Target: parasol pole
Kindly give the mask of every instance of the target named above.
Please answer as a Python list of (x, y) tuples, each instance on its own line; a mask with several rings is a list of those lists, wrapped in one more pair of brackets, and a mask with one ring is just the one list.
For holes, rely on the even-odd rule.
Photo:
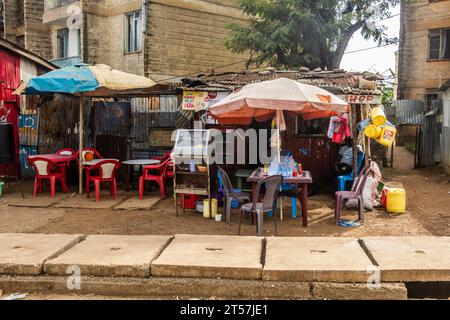
[(83, 102), (84, 94), (80, 92), (79, 103), (79, 119), (80, 123), (79, 128), (79, 157), (78, 161), (79, 165), (79, 193), (82, 194), (83, 190), (83, 156), (82, 152), (83, 146), (84, 122), (83, 117)]
[[(280, 133), (281, 119), (280, 112), (277, 112), (276, 118), (277, 118), (276, 122), (277, 132), (277, 150), (278, 160), (278, 164), (280, 164), (281, 158), (281, 144)], [(280, 221), (283, 221), (283, 196), (281, 196), (280, 199)], [(280, 185), (280, 190), (281, 192), (282, 188)], [(276, 214), (275, 212), (272, 214)]]

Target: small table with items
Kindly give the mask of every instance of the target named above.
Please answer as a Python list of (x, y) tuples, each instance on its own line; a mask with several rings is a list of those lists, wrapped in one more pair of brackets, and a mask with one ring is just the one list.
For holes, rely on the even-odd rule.
[[(282, 183), (297, 185), (297, 190), (296, 194), (301, 204), (303, 223), (304, 228), (308, 225), (307, 208), (308, 184), (311, 184), (313, 182), (310, 171), (304, 171), (296, 176), (288, 177), (283, 177)], [(256, 188), (256, 184), (261, 180), (268, 176), (263, 174), (263, 168), (259, 168), (254, 170), (252, 174), (247, 178), (247, 182), (251, 182), (253, 192)]]
[(159, 164), (161, 162), (160, 160), (152, 159), (133, 159), (125, 161), (122, 162), (123, 164), (128, 166), (125, 171), (126, 171), (125, 178), (125, 189), (128, 193), (129, 189), (129, 187), (130, 177), (132, 181), (134, 178), (134, 166), (139, 166), (139, 171), (141, 176), (143, 166)]
[(244, 192), (247, 191), (252, 191), (244, 188), (243, 180), (244, 178), (246, 179), (253, 173), (253, 169), (240, 169), (236, 171), (235, 176), (236, 178), (237, 176), (237, 188)]

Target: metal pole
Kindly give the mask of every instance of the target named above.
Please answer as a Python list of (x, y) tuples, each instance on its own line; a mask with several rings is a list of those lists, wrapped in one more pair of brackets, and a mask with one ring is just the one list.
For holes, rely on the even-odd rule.
[(84, 97), (83, 93), (80, 93), (79, 102), (79, 119), (80, 123), (79, 128), (79, 162), (79, 191), (80, 195), (83, 191), (83, 163), (82, 165), (83, 160), (83, 156), (82, 152), (83, 148), (83, 138), (84, 130), (83, 109), (83, 103)]

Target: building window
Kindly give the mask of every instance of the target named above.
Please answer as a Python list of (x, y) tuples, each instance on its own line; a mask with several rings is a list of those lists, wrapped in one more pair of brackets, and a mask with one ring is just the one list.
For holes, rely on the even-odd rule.
[(81, 56), (81, 30), (79, 29), (77, 29), (77, 55), (80, 56)]
[(57, 31), (57, 58), (64, 58), (68, 57), (68, 46), (69, 30), (66, 28)]
[(450, 59), (450, 28), (445, 29), (435, 29), (429, 31), (429, 49), (428, 56), (429, 60), (441, 60)]
[(427, 111), (431, 110), (433, 106), (433, 105), (438, 99), (438, 94), (436, 93), (430, 93), (426, 94), (426, 107)]
[(141, 50), (141, 46), (142, 24), (141, 11), (136, 11), (126, 15), (125, 46), (125, 52), (127, 53), (136, 52)]
[(25, 48), (25, 36), (23, 35), (21, 36), (17, 36), (16, 39), (16, 43), (19, 47), (24, 48)]
[(313, 135), (326, 136), (330, 118), (323, 118), (311, 120), (304, 120), (301, 116), (297, 116), (296, 121), (296, 131), (298, 135)]

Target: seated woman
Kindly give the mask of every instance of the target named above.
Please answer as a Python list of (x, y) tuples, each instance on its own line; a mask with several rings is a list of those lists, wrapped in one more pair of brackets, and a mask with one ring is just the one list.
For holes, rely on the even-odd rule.
[[(346, 138), (344, 146), (343, 144), (339, 150), (339, 154), (338, 161), (336, 165), (336, 169), (337, 173), (338, 176), (350, 174), (353, 169), (353, 140), (350, 138)], [(359, 144), (358, 146), (357, 144), (358, 152), (363, 152), (362, 148)]]

